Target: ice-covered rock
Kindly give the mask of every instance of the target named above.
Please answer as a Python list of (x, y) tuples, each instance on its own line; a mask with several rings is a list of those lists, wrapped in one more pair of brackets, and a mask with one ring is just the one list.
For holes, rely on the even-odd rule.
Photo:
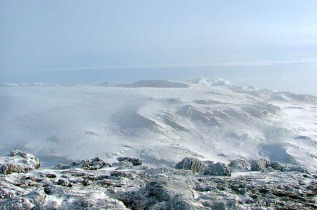
[(289, 172), (297, 172), (309, 174), (309, 171), (305, 168), (301, 166), (293, 165), (288, 165), (285, 170)]
[(139, 158), (122, 157), (120, 157), (116, 159), (120, 162), (126, 161), (129, 162), (131, 162), (133, 165), (134, 166), (142, 165), (142, 160)]
[(208, 175), (223, 176), (231, 176), (231, 172), (229, 167), (226, 164), (217, 162), (218, 163), (215, 163), (211, 161), (205, 161), (204, 163), (206, 166), (203, 172), (204, 175)]
[(230, 161), (229, 165), (228, 165), (232, 171), (253, 171), (272, 172), (276, 171), (289, 172), (296, 172), (309, 174), (309, 172), (305, 167), (297, 165), (281, 163), (277, 161), (270, 161), (266, 159), (260, 158), (262, 159), (259, 159), (247, 161), (240, 159)]
[(111, 165), (105, 162), (98, 157), (95, 158), (86, 160), (76, 161), (72, 162), (71, 165), (66, 165), (61, 163), (54, 167), (56, 169), (62, 169), (77, 168), (81, 168), (87, 170), (95, 170), (100, 169), (104, 167), (111, 167)]
[(271, 162), (269, 160), (265, 159), (259, 159), (257, 160), (252, 160), (250, 161), (251, 167), (251, 171), (259, 171), (266, 170), (271, 164)]
[[(186, 176), (181, 176), (182, 173), (171, 169), (170, 170), (160, 169), (158, 170), (150, 170), (146, 172), (149, 180), (143, 188), (136, 192), (124, 192), (115, 195), (113, 195), (129, 205), (127, 206), (133, 209), (194, 209), (205, 209), (200, 203), (194, 200), (194, 195), (192, 190), (190, 186), (187, 182)], [(164, 174), (164, 170), (167, 173), (173, 173), (174, 175), (170, 174), (167, 176), (160, 176)]]
[(245, 171), (250, 170), (250, 163), (248, 161), (241, 159), (237, 159), (235, 160), (231, 160), (229, 164), (228, 165), (232, 171)]
[[(289, 165), (273, 162), (267, 167), (276, 170), (271, 173), (241, 172), (237, 173), (233, 172), (233, 176), (208, 176), (211, 175), (229, 174), (226, 164), (210, 162), (205, 162), (208, 175), (195, 174), (188, 170), (180, 170), (172, 168), (157, 168), (147, 169), (134, 166), (127, 170), (121, 170), (115, 167), (97, 170), (83, 170), (79, 168), (71, 168), (62, 170), (50, 169), (38, 169), (31, 172), (4, 175), (0, 175), (0, 209), (121, 209), (149, 209), (153, 210), (162, 209), (256, 209), (316, 209), (317, 184), (316, 179), (316, 174), (303, 174), (304, 169), (299, 166)], [(280, 170), (281, 165), (285, 167), (285, 171)], [(287, 170), (293, 170), (290, 174)], [(129, 162), (125, 160), (121, 162)]]
[(131, 168), (133, 167), (133, 163), (129, 161), (125, 160), (121, 161), (117, 163), (113, 163), (112, 166), (113, 167), (117, 167), (117, 169), (124, 169)]
[(187, 157), (183, 159), (183, 160), (176, 164), (175, 168), (178, 169), (190, 170), (194, 173), (201, 173), (204, 169), (204, 164), (199, 159), (190, 157)]
[(68, 180), (64, 179), (59, 179), (56, 183), (57, 185), (68, 186), (70, 185), (68, 184), (70, 184)]
[(31, 170), (37, 169), (40, 167), (40, 163), (39, 159), (34, 156), (34, 155), (17, 150), (13, 150), (15, 151), (11, 151), (9, 155), (7, 156), (0, 157), (0, 174), (22, 173), (25, 173)]
[(275, 170), (284, 171), (286, 167), (284, 165), (277, 161), (273, 161), (270, 163), (270, 167), (271, 167)]

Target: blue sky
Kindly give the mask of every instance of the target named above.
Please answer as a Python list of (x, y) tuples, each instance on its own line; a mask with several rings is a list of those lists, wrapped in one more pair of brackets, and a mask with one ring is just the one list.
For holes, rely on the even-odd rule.
[[(108, 76), (115, 73), (119, 69), (126, 70), (126, 77), (134, 78), (135, 70), (139, 71), (140, 79), (150, 71), (152, 76), (160, 77), (161, 71), (169, 72), (183, 67), (182, 77), (191, 76), (185, 69), (203, 68), (208, 76), (208, 67), (212, 71), (219, 67), (233, 67), (254, 66), (254, 69), (264, 69), (268, 66), (282, 66), (291, 70), (295, 66), (301, 65), (301, 69), (312, 71), (316, 70), (317, 56), (317, 0), (268, 0), (264, 1), (256, 0), (160, 0), (156, 1), (134, 0), (94, 0), (90, 1), (78, 0), (36, 0), (0, 0), (1, 24), (1, 32), (0, 36), (1, 44), (1, 74), (4, 81), (10, 81), (14, 78), (27, 78), (32, 81), (30, 74), (43, 75), (47, 72), (53, 72), (86, 71), (87, 74), (104, 70)], [(201, 74), (197, 69), (197, 76), (206, 76)]]

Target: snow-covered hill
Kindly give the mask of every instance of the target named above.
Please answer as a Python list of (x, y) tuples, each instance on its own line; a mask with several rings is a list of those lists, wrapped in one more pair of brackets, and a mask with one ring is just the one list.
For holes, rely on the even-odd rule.
[(133, 83), (131, 85), (101, 86), (4, 86), (0, 87), (1, 121), (0, 148), (2, 153), (8, 153), (10, 149), (19, 148), (34, 153), (48, 166), (61, 162), (61, 159), (76, 159), (91, 158), (98, 156), (110, 162), (114, 161), (118, 156), (133, 156), (142, 158), (146, 164), (157, 166), (173, 166), (185, 156), (191, 156), (211, 160), (225, 162), (235, 158), (255, 159), (262, 157), (286, 163), (301, 164), (311, 170), (317, 170), (317, 98), (309, 95), (300, 95), (287, 92), (279, 92), (268, 90), (261, 90), (251, 87), (236, 87), (223, 80), (208, 81), (200, 79), (190, 81), (186, 83), (162, 81), (144, 81)]

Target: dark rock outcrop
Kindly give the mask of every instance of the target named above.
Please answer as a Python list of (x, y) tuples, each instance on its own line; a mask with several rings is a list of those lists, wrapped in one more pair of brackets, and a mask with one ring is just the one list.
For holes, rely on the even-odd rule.
[(229, 167), (223, 163), (215, 163), (211, 161), (207, 161), (203, 163), (207, 164), (203, 172), (204, 175), (224, 176), (231, 176), (231, 172)]
[(139, 158), (122, 157), (120, 157), (116, 159), (120, 162), (127, 161), (132, 163), (134, 167), (135, 166), (142, 165), (142, 160)]
[(176, 164), (175, 168), (178, 169), (190, 170), (194, 173), (201, 173), (203, 171), (205, 166), (204, 165), (200, 160), (196, 158), (186, 157), (180, 162)]
[(77, 168), (81, 168), (87, 170), (95, 170), (100, 169), (104, 167), (111, 167), (111, 165), (105, 162), (98, 157), (88, 160), (84, 160), (72, 162), (71, 165), (59, 164), (53, 168), (58, 169), (64, 169)]
[(248, 161), (241, 159), (237, 159), (235, 160), (231, 160), (228, 166), (229, 166), (232, 171), (245, 171), (250, 170), (250, 165)]
[(277, 161), (272, 161), (270, 165), (270, 167), (271, 167), (275, 170), (284, 171), (286, 167), (284, 165)]
[(134, 166), (133, 163), (126, 160), (116, 163), (114, 163), (113, 162), (112, 167), (116, 167), (118, 169), (123, 169), (132, 168)]
[(272, 163), (268, 160), (264, 159), (259, 159), (257, 160), (252, 160), (250, 161), (251, 167), (251, 171), (259, 171), (266, 170), (271, 164)]

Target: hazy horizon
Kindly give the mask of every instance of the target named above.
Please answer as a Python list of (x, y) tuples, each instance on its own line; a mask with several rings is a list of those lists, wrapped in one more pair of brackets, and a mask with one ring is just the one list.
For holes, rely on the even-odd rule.
[(1, 51), (0, 82), (17, 83), (81, 83), (126, 82), (149, 79), (164, 79), (185, 81), (192, 78), (203, 77), (213, 78), (218, 77), (230, 80), (235, 84), (252, 85), (257, 87), (291, 91), (301, 93), (309, 93), (317, 95), (315, 82), (317, 78), (317, 26), (317, 2), (293, 0), (289, 1), (209, 1), (205, 0), (193, 1), (141, 1), (137, 0), (129, 2), (123, 0), (65, 1), (12, 1), (0, 0), (0, 11), (1, 15), (0, 30)]

